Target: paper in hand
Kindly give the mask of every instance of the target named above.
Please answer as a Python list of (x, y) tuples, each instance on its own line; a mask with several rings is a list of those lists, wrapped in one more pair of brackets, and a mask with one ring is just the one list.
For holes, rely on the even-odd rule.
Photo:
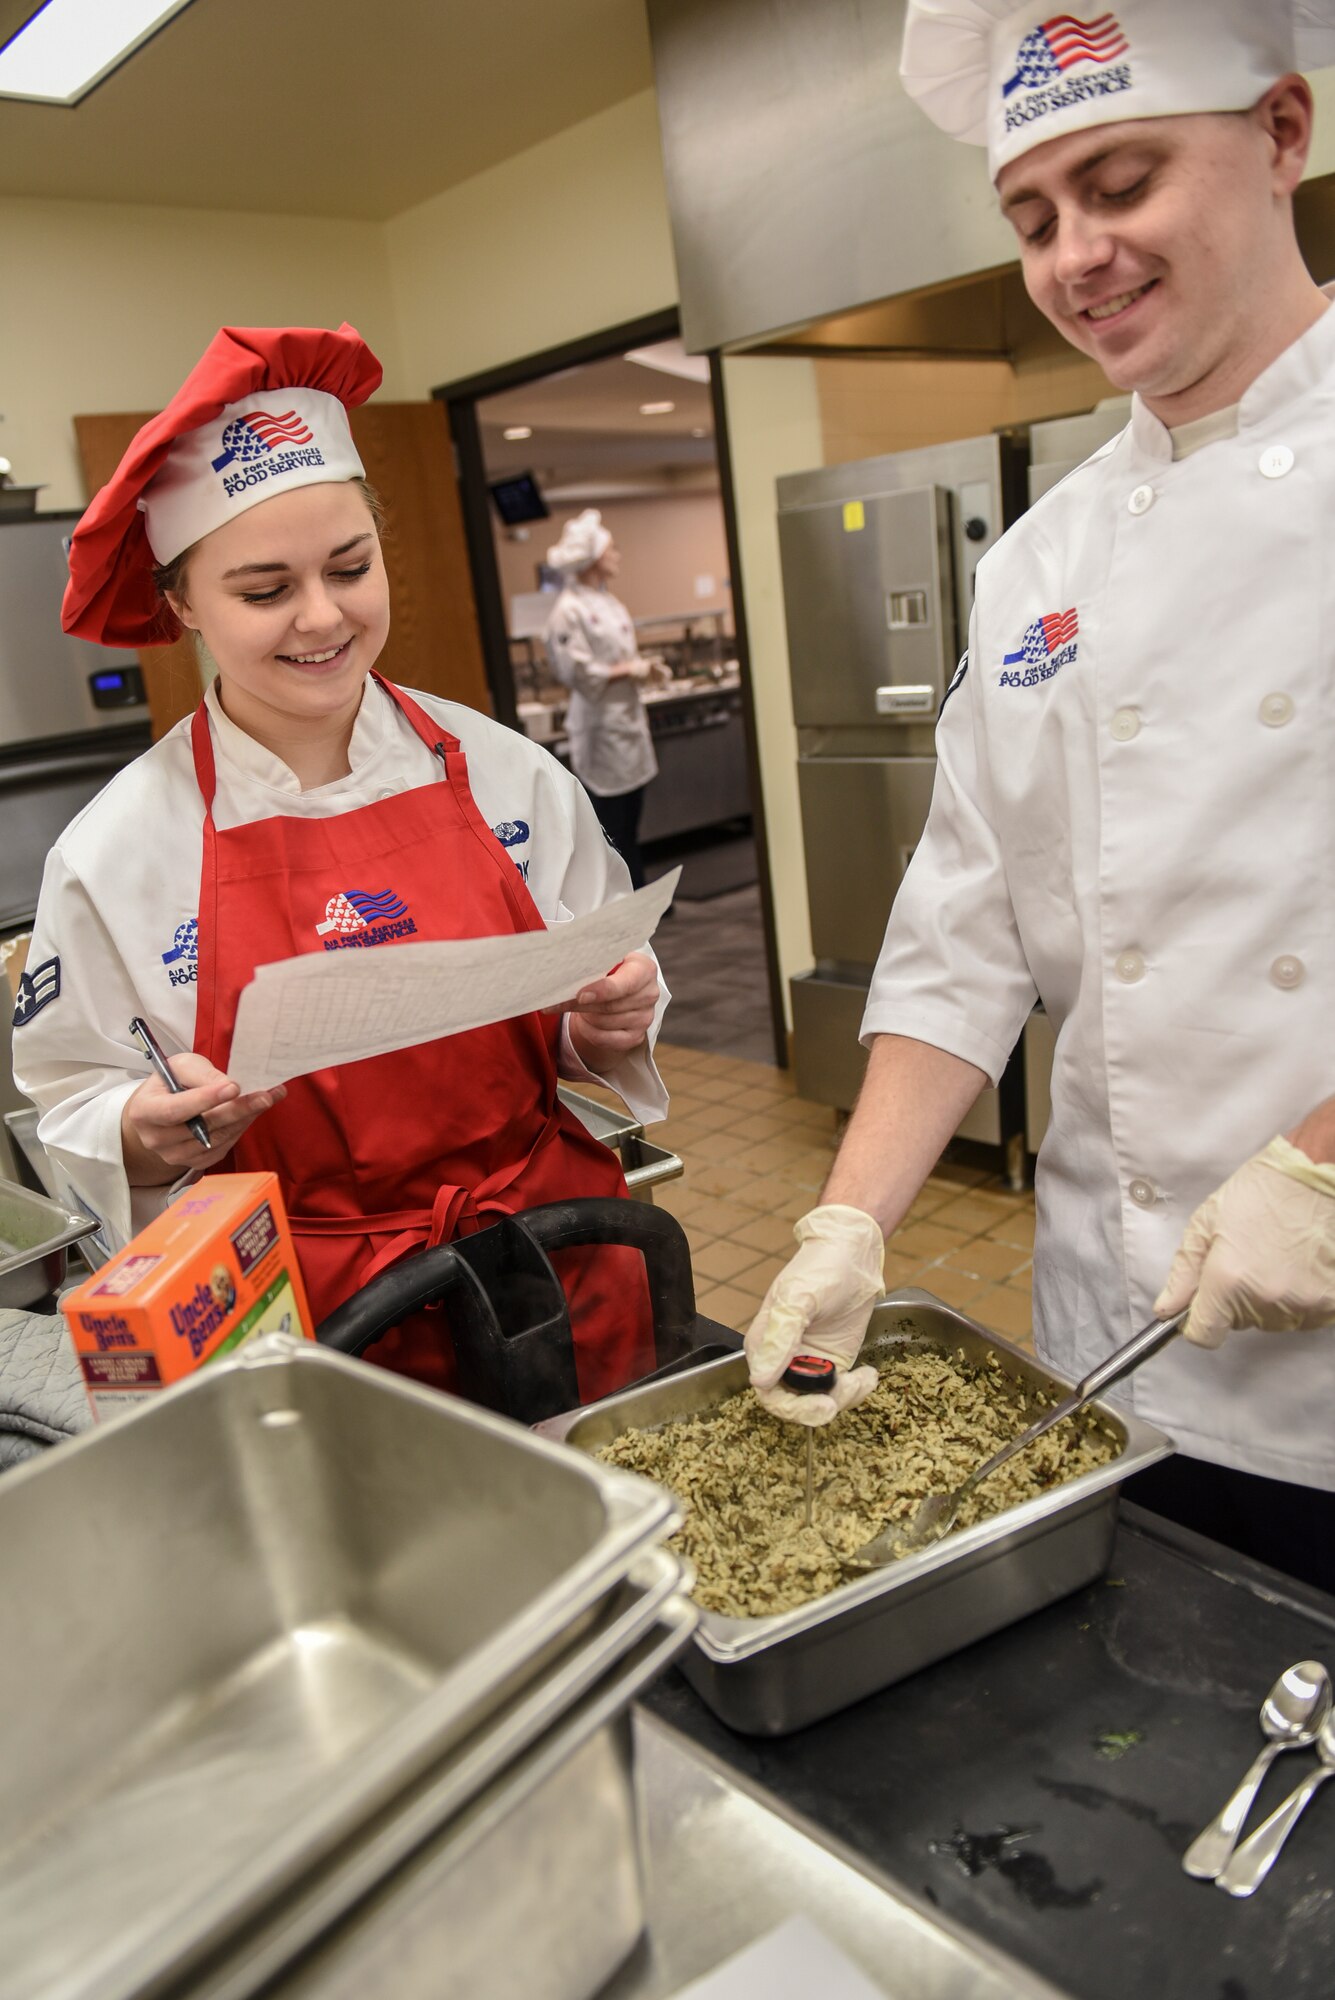
[(439, 942), (425, 941), (362, 951), (315, 952), (260, 967), (240, 995), (227, 1071), (246, 1094), (319, 1070), (571, 1002), (581, 988), (604, 976), (653, 934), (680, 878), (679, 867), (641, 890), (542, 931)]

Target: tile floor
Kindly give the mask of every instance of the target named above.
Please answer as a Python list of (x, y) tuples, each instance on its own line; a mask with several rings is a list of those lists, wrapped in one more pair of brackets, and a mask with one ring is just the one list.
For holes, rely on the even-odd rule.
[[(792, 1223), (816, 1202), (835, 1149), (835, 1113), (797, 1096), (791, 1073), (763, 1063), (674, 1044), (659, 1043), (659, 1064), (673, 1099), (668, 1120), (649, 1129), (651, 1139), (683, 1157), (685, 1175), (655, 1191), (655, 1200), (679, 1218), (691, 1243), (698, 1307), (707, 1316), (743, 1332), (771, 1281), (793, 1251)], [(973, 1167), (941, 1162), (886, 1249), (886, 1285), (917, 1284), (1013, 1339), (1030, 1344), (1030, 1277), (1034, 1228), (1033, 1191), (1014, 1194), (1003, 1180)]]
[(660, 926), (654, 942), (672, 997), (669, 1015), (674, 1041), (690, 1048), (731, 1055), (761, 1064), (774, 1062), (774, 1046), (758, 885), (754, 884), (701, 900), (677, 899), (672, 919)]

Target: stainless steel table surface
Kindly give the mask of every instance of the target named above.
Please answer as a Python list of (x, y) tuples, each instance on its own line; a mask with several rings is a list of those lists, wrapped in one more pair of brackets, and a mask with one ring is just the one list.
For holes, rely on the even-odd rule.
[(599, 1995), (597, 2000), (665, 2000), (797, 1913), (803, 1913), (892, 2000), (1063, 2000), (1059, 1990), (1034, 1976), (828, 1844), (786, 1813), (777, 1800), (744, 1787), (727, 1766), (704, 1755), (687, 1739), (639, 1709), (634, 1720), (644, 1846), (647, 1932), (633, 1958)]

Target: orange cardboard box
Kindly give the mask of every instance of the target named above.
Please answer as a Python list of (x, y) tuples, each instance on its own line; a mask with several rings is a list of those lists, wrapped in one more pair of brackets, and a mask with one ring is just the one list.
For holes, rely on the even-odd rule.
[(96, 1418), (111, 1417), (145, 1400), (164, 1387), (262, 1332), (283, 1331), (314, 1338), (306, 1296), (275, 1174), (265, 1173), (206, 1175), (62, 1302)]

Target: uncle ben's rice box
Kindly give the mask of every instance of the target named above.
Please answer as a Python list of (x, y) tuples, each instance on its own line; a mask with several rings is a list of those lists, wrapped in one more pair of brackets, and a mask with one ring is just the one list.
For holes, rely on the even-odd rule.
[(104, 1419), (136, 1406), (164, 1387), (260, 1333), (282, 1331), (313, 1338), (304, 1286), (274, 1173), (204, 1175), (62, 1302), (96, 1419)]

